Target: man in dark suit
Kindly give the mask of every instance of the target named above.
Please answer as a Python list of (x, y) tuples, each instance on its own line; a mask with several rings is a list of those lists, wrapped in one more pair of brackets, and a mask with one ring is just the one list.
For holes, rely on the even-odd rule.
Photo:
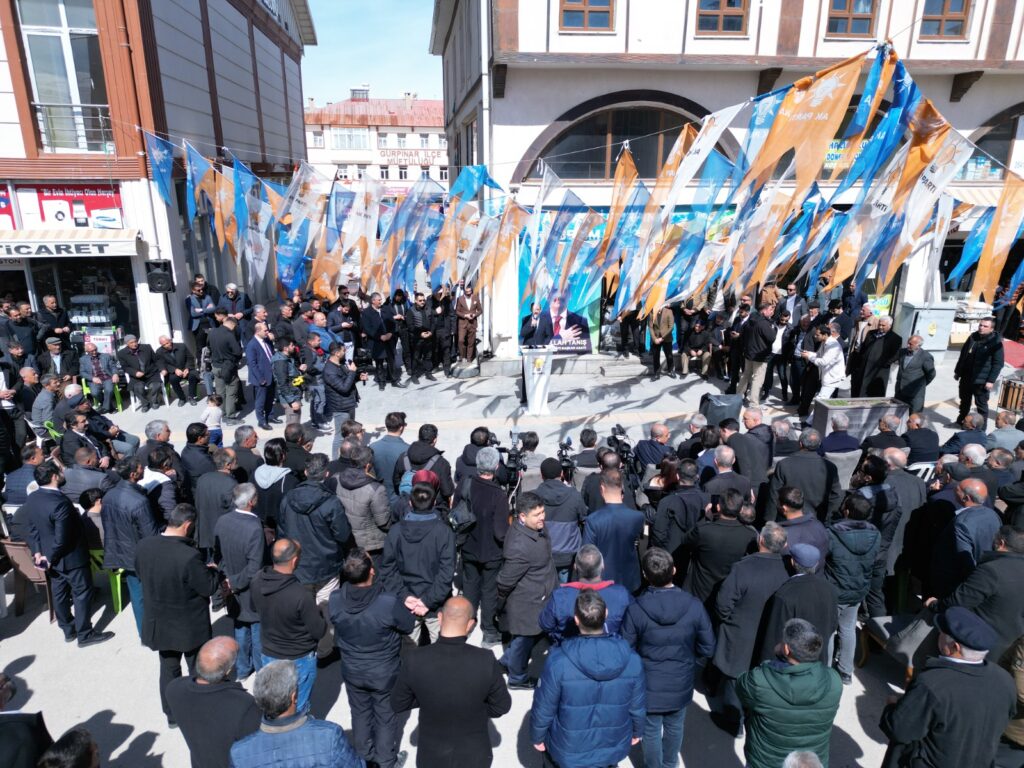
[(197, 483), (200, 477), (205, 474), (217, 470), (209, 451), (209, 431), (205, 424), (196, 422), (188, 425), (186, 429), (186, 437), (187, 443), (181, 454), (181, 464), (185, 476), (182, 480), (183, 487), (188, 493), (188, 498), (194, 498)]
[(826, 453), (832, 452), (837, 453), (844, 452), (861, 451), (861, 444), (856, 438), (848, 433), (849, 419), (844, 413), (834, 413), (831, 418), (832, 431), (828, 433), (822, 441), (817, 452), (823, 457)]
[(934, 380), (936, 373), (932, 354), (920, 348), (924, 339), (917, 334), (909, 338), (906, 347), (899, 356), (895, 395), (896, 399), (907, 403), (912, 413), (918, 413), (923, 410), (926, 386)]
[(62, 349), (61, 340), (53, 335), (45, 339), (46, 349), (36, 356), (36, 370), (42, 375), (56, 375), (64, 384), (73, 381), (79, 375), (79, 357), (77, 352), (74, 348)]
[(976, 408), (981, 417), (980, 429), (985, 430), (987, 425), (989, 395), (1003, 367), (1004, 357), (1002, 339), (994, 332), (994, 318), (985, 318), (979, 322), (978, 332), (972, 333), (961, 349), (954, 371), (954, 378), (959, 381), (959, 394), (960, 398), (958, 423), (963, 423), (971, 405), (972, 397)]
[(94, 454), (97, 460), (97, 465), (102, 469), (108, 469), (111, 465), (111, 459), (108, 447), (90, 434), (88, 428), (89, 424), (88, 419), (83, 413), (71, 412), (65, 419), (65, 432), (61, 440), (61, 461), (66, 467), (74, 464), (77, 451), (81, 448), (87, 449)]
[(765, 513), (765, 520), (774, 521), (778, 515), (778, 493), (786, 485), (802, 490), (806, 511), (815, 514), (821, 522), (829, 522), (838, 510), (842, 499), (842, 490), (835, 464), (816, 454), (821, 440), (817, 430), (805, 429), (798, 440), (801, 449), (795, 454), (782, 460), (775, 466), (771, 480)]
[(588, 321), (580, 315), (568, 311), (565, 295), (555, 290), (549, 297), (549, 310), (540, 315), (533, 343), (540, 346), (551, 344), (569, 346), (575, 351), (580, 347), (580, 351), (590, 351), (590, 333)]
[(109, 470), (101, 470), (97, 468), (98, 462), (96, 455), (92, 450), (86, 447), (81, 447), (74, 453), (74, 463), (66, 466), (64, 472), (64, 483), (61, 488), (62, 493), (73, 503), (77, 503), (82, 492), (91, 488), (98, 488), (105, 492), (114, 487), (121, 480), (115, 471)]
[(400, 383), (400, 372), (396, 369), (395, 353), (397, 342), (397, 328), (394, 318), (393, 308), (382, 306), (382, 296), (376, 292), (371, 295), (371, 306), (363, 311), (361, 319), (362, 332), (370, 341), (370, 352), (375, 365), (375, 381), (383, 392), (388, 381), (395, 387), (403, 388), (405, 384)]
[(531, 313), (522, 319), (519, 334), (519, 342), (521, 346), (533, 346), (538, 344), (535, 338), (540, 325), (541, 311), (541, 305), (535, 302), (531, 304)]
[(469, 645), (466, 641), (475, 624), (473, 605), (463, 597), (451, 597), (439, 612), (440, 636), (436, 642), (426, 647), (412, 649), (403, 658), (398, 677), (391, 695), (393, 708), (400, 713), (419, 707), (419, 740), (417, 752), (417, 768), (437, 766), (489, 766), (493, 757), (488, 726), (491, 719), (505, 715), (511, 708), (511, 698), (504, 680), (501, 667), (490, 651)]
[(960, 420), (964, 429), (956, 433), (945, 442), (939, 450), (940, 454), (958, 454), (966, 445), (975, 444), (985, 447), (989, 438), (984, 429), (984, 419), (980, 414), (968, 413)]
[(863, 371), (860, 389), (852, 393), (853, 397), (885, 397), (891, 366), (897, 361), (902, 343), (901, 337), (892, 331), (892, 318), (887, 316), (879, 317), (877, 330), (868, 333), (861, 346), (861, 363)]
[(738, 518), (744, 499), (739, 492), (727, 490), (713, 509), (709, 518), (700, 522), (690, 530), (682, 545), (692, 554), (691, 575), (691, 591), (705, 606), (713, 610), (719, 589), (734, 564), (739, 561), (751, 550), (758, 533), (753, 528), (740, 522)]
[(726, 445), (721, 445), (714, 449), (714, 460), (717, 473), (703, 484), (704, 491), (714, 503), (729, 490), (734, 490), (738, 492), (748, 501), (753, 501), (752, 486), (751, 481), (745, 476), (733, 471), (735, 457), (733, 449)]
[(752, 484), (760, 484), (767, 476), (767, 472), (771, 465), (771, 456), (769, 446), (756, 436), (746, 433), (739, 433), (739, 422), (735, 419), (730, 418), (720, 422), (719, 427), (725, 444), (732, 448), (735, 454), (735, 471), (749, 479)]
[(788, 283), (786, 290), (786, 296), (781, 299), (777, 304), (773, 320), (777, 323), (784, 311), (789, 312), (788, 323), (790, 327), (797, 325), (801, 317), (807, 313), (807, 301), (797, 292), (797, 287), (795, 283)]
[(243, 352), (236, 335), (237, 321), (228, 316), (220, 326), (210, 331), (208, 335), (208, 342), (216, 392), (224, 398), (223, 411), (224, 415), (223, 424), (231, 426), (241, 423), (238, 419), (240, 387), (238, 372), (243, 356)]
[(198, 515), (196, 526), (196, 544), (209, 563), (214, 561), (215, 529), (218, 520), (234, 508), (232, 496), (238, 483), (233, 474), (236, 464), (233, 450), (229, 449), (216, 449), (212, 457), (216, 469), (212, 472), (207, 472), (198, 479), (195, 492), (195, 504)]
[(883, 450), (893, 447), (904, 447), (904, 441), (897, 433), (901, 421), (900, 417), (894, 414), (889, 414), (879, 419), (878, 426), (879, 432), (864, 439), (861, 446), (863, 450)]
[(915, 413), (908, 416), (907, 430), (902, 437), (905, 445), (911, 449), (907, 460), (910, 465), (921, 462), (936, 462), (939, 457), (939, 441), (938, 434), (930, 427), (926, 417), (919, 413)]
[(162, 534), (144, 539), (137, 544), (135, 570), (142, 583), (144, 611), (142, 641), (149, 648), (158, 652), (160, 661), (160, 694), (163, 710), (171, 727), (176, 726), (165, 693), (168, 683), (181, 676), (181, 660), (183, 655), (191, 675), (195, 674), (196, 659), (199, 649), (212, 635), (209, 600), (222, 580), (215, 568), (207, 566), (191, 542), (190, 533), (195, 524), (196, 516), (195, 508), (188, 504), (179, 504), (168, 517), (166, 530)]
[(46, 335), (58, 338), (58, 343), (65, 348), (70, 346), (71, 323), (67, 312), (59, 306), (56, 297), (52, 295), (45, 295), (43, 299), (43, 307), (37, 314), (37, 320), (45, 331)]
[(101, 643), (112, 638), (114, 633), (94, 631), (90, 616), (90, 603), (93, 591), (90, 576), (90, 569), (85, 530), (82, 519), (70, 502), (60, 491), (63, 477), (60, 467), (51, 460), (36, 466), (34, 477), (40, 488), (34, 493), (29, 495), (21, 510), (28, 521), (28, 540), (37, 567), (47, 571), (51, 581), (55, 616), (67, 642), (77, 639), (79, 647)]
[(161, 389), (160, 370), (154, 359), (154, 354), (150, 345), (140, 344), (136, 336), (129, 334), (125, 336), (125, 346), (117, 352), (117, 359), (127, 378), (129, 390), (140, 404), (139, 411), (146, 412), (152, 407), (159, 407), (162, 400)]
[(254, 334), (247, 344), (245, 350), (249, 382), (253, 389), (254, 409), (258, 425), (261, 429), (270, 430), (269, 422), (272, 415), (275, 399), (275, 386), (271, 361), (274, 353), (269, 342), (269, 332), (266, 323), (258, 322), (254, 324)]
[(235, 429), (234, 436), (234, 443), (231, 447), (235, 454), (237, 467), (235, 471), (235, 477), (240, 482), (255, 482), (253, 478), (257, 468), (265, 463), (263, 458), (255, 452), (259, 442), (259, 438), (254, 428), (248, 425), (243, 425)]
[(186, 397), (182, 387), (182, 381), (187, 382), (188, 392), (188, 402), (195, 405), (198, 401), (197, 393), (199, 377), (193, 354), (183, 343), (173, 343), (168, 336), (159, 336), (159, 346), (154, 355), (154, 359), (159, 369), (163, 372), (172, 391), (177, 398), (179, 407), (184, 406), (186, 402)]
[(236, 320), (238, 331), (242, 338), (248, 338), (248, 328), (253, 312), (253, 304), (247, 295), (239, 291), (236, 283), (229, 283), (225, 286), (225, 290), (217, 303), (216, 307), (225, 311), (228, 317), (232, 317)]
[[(819, 550), (811, 544), (800, 543), (788, 546), (793, 575), (778, 588), (765, 607), (764, 631), (760, 656), (761, 662), (776, 659), (775, 649), (783, 627), (790, 618), (802, 618), (811, 623), (823, 638), (830, 638), (838, 627), (838, 593), (835, 586), (823, 576), (815, 573), (816, 566), (823, 559)], [(829, 643), (823, 641), (821, 651), (821, 662), (826, 663), (832, 660), (827, 658)]]
[(1001, 522), (995, 511), (987, 505), (990, 501), (987, 488), (981, 480), (976, 478), (967, 478), (957, 483), (956, 496), (959, 505), (953, 518), (937, 538), (932, 560), (932, 596), (942, 599), (952, 593), (974, 570), (984, 555), (992, 550)]

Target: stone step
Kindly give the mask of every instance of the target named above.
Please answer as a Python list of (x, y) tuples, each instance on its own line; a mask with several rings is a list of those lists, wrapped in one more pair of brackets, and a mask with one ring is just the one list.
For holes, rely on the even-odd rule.
[[(576, 355), (555, 356), (552, 361), (552, 375), (573, 374), (593, 375), (608, 378), (631, 378), (644, 375), (647, 369), (635, 356), (627, 358), (609, 354), (586, 354)], [(479, 374), (486, 377), (494, 377), (498, 376), (513, 377), (521, 376), (522, 364), (521, 358), (508, 359), (504, 358), (492, 358), (480, 361)]]

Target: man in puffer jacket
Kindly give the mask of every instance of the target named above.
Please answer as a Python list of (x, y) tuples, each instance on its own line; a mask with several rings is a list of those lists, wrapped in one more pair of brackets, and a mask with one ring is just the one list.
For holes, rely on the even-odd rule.
[[(282, 499), (278, 520), (278, 537), (292, 539), (298, 542), (302, 549), (302, 558), (295, 571), (295, 578), (315, 593), (317, 606), (324, 613), (330, 593), (338, 588), (340, 571), (346, 553), (351, 546), (352, 530), (340, 499), (323, 485), (327, 475), (328, 456), (317, 453), (308, 455), (305, 468), (306, 480), (298, 485)], [(333, 641), (332, 632), (328, 632), (318, 646), (318, 657), (324, 657), (332, 653)]]
[(644, 727), (645, 705), (645, 683), (641, 659), (622, 638), (606, 635), (604, 629), (607, 611), (603, 598), (594, 590), (583, 590), (576, 599), (575, 618), (581, 635), (569, 639), (551, 651), (533, 701), (530, 722), (530, 741), (538, 751), (544, 752), (561, 768), (587, 768), (616, 765), (627, 757), (631, 747), (640, 741)]
[(621, 629), (623, 638), (635, 648), (643, 661), (646, 683), (646, 717), (643, 742), (644, 765), (659, 768), (676, 767), (682, 744), (686, 710), (692, 699), (698, 658), (711, 658), (716, 644), (709, 617), (702, 603), (687, 592), (673, 585), (674, 565), (672, 555), (663, 549), (651, 548), (644, 553), (642, 567), (649, 586), (628, 609)]
[(275, 343), (275, 352), (271, 360), (276, 395), (284, 410), (286, 424), (298, 423), (301, 419), (301, 411), (302, 393), (300, 388), (294, 384), (294, 380), (300, 375), (300, 370), (295, 361), (295, 343), (287, 339), (278, 339)]
[[(477, 466), (476, 457), (480, 449), (488, 446), (491, 434), (489, 429), (485, 426), (479, 426), (472, 431), (470, 437), (470, 443), (465, 446), (462, 453), (456, 460), (454, 479), (456, 485), (460, 485), (463, 479), (477, 473)], [(508, 470), (504, 462), (500, 462), (495, 474), (496, 481), (501, 485), (507, 485), (509, 479)]]
[(579, 491), (561, 481), (561, 464), (557, 458), (547, 458), (542, 462), (540, 470), (543, 481), (534, 491), (545, 504), (545, 523), (552, 546), (552, 556), (558, 575), (560, 583), (568, 583), (572, 569), (574, 557), (582, 542), (581, 527), (588, 512), (588, 508)]
[(297, 675), (293, 661), (282, 660), (270, 663), (257, 673), (253, 690), (254, 697), (262, 712), (261, 730), (238, 741), (230, 749), (230, 768), (290, 768), (299, 764), (310, 768), (365, 768), (365, 762), (357, 754), (345, 736), (343, 729), (334, 723), (318, 720), (296, 708)]
[(843, 689), (838, 673), (819, 662), (824, 641), (813, 625), (801, 618), (787, 620), (780, 641), (778, 658), (767, 661), (740, 676), (737, 682), (737, 693), (746, 713), (747, 736), (744, 749), (748, 768), (779, 768), (791, 751), (806, 750), (815, 752), (825, 768), (829, 765), (830, 736)]
[(360, 445), (354, 448), (351, 456), (352, 466), (346, 466), (332, 478), (332, 483), (348, 517), (357, 546), (367, 551), (374, 558), (382, 552), (391, 514), (387, 492), (382, 483), (371, 474), (373, 463), (373, 453), (368, 447)]
[(540, 615), (539, 625), (554, 643), (561, 643), (565, 638), (579, 635), (574, 619), (576, 598), (582, 590), (589, 589), (598, 592), (605, 601), (607, 609), (605, 632), (610, 635), (618, 634), (627, 609), (633, 602), (633, 596), (622, 586), (603, 578), (604, 562), (602, 554), (595, 545), (582, 545), (576, 556), (576, 568), (578, 581), (562, 584), (553, 592)]
[(391, 690), (398, 676), (402, 636), (410, 633), (414, 627), (414, 615), (400, 598), (389, 592), (376, 580), (373, 565), (368, 553), (356, 547), (346, 558), (342, 570), (345, 583), (329, 597), (330, 617), (341, 654), (341, 671), (352, 713), (352, 734), (357, 750), (365, 759), (382, 768), (394, 768), (398, 754), (399, 733), (397, 716), (391, 704)]
[(410, 509), (388, 532), (379, 564), (380, 578), (386, 589), (405, 601), (411, 598), (419, 604), (417, 627), (413, 635), (414, 642), (418, 645), (424, 630), (428, 632), (431, 642), (436, 642), (440, 628), (437, 612), (450, 595), (455, 568), (456, 550), (455, 534), (448, 524), (439, 517), (434, 507), (436, 492), (428, 483), (418, 483), (413, 486)]
[(400, 488), (402, 476), (406, 471), (414, 472), (421, 469), (428, 469), (436, 473), (440, 481), (440, 493), (446, 499), (450, 499), (455, 491), (450, 463), (443, 457), (443, 452), (436, 448), (438, 430), (434, 424), (423, 424), (418, 431), (418, 440), (412, 443), (407, 452), (396, 461), (392, 482), (396, 489)]
[(825, 564), (825, 576), (838, 590), (838, 651), (836, 655), (836, 666), (844, 685), (851, 685), (856, 643), (856, 625), (858, 608), (870, 589), (872, 571), (881, 539), (880, 531), (869, 521), (873, 508), (872, 501), (860, 495), (852, 494), (846, 497), (840, 509), (843, 518), (828, 528), (829, 551)]

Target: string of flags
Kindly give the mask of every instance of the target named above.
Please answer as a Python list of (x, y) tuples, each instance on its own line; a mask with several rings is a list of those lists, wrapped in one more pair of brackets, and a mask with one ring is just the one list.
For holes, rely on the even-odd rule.
[[(640, 180), (628, 141), (618, 154), (608, 213), (593, 211), (541, 160), (534, 207), (526, 208), (501, 190), (482, 164), (463, 168), (449, 190), (425, 177), (391, 205), (384, 202), (384, 187), (374, 179), (334, 181), (303, 160), (286, 187), (261, 178), (237, 158), (218, 167), (184, 139), (180, 146), (146, 131), (146, 149), (154, 182), (164, 202), (171, 206), (173, 162), (178, 155), (185, 166), (188, 222), (201, 211), (209, 215), (217, 243), (235, 260), (245, 259), (253, 279), (260, 282), (271, 268), (282, 290), (309, 289), (332, 301), (340, 284), (356, 279), (367, 292), (440, 285), (461, 280), (475, 282), (482, 293), (493, 292), (516, 268), (522, 309), (556, 291), (568, 297), (571, 310), (600, 299), (603, 287), (616, 291), (613, 308), (616, 317), (639, 305), (643, 317), (665, 304), (698, 295), (714, 281), (727, 291), (747, 292), (757, 285), (794, 273), (808, 277), (812, 291), (823, 276), (830, 286), (877, 277), (882, 291), (924, 241), (930, 242), (929, 264), (936, 268), (950, 226), (978, 213), (973, 205), (956, 204), (948, 188), (979, 148), (956, 131), (922, 92), (891, 46), (885, 43), (770, 93), (721, 109), (682, 129), (654, 182)], [(970, 298), (992, 301), (1011, 246), (1024, 234), (1024, 179), (1007, 169), (998, 204), (981, 210), (949, 281), (956, 282), (975, 269)], [(747, 112), (745, 137), (737, 157), (729, 159), (716, 148), (724, 132), (741, 118)], [(1005, 295), (1012, 295), (1024, 278), (1024, 267), (1015, 272)], [(484, 187), (503, 193), (480, 200)], [(858, 99), (856, 92), (865, 66), (868, 71)], [(850, 110), (853, 116), (835, 141)]]

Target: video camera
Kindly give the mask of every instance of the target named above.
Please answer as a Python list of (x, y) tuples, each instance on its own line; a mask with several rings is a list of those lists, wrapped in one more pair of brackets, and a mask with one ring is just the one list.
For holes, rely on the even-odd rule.
[[(367, 381), (375, 372), (375, 366), (370, 351), (364, 348), (354, 350), (354, 362), (356, 365), (356, 370), (357, 376), (361, 379), (364, 386), (366, 385)], [(365, 379), (361, 376), (365, 374)]]
[(561, 466), (562, 479), (567, 483), (571, 483), (575, 472), (575, 463), (572, 457), (572, 441), (571, 437), (566, 437), (565, 441), (559, 442), (557, 456)]
[(517, 429), (512, 429), (510, 432), (510, 447), (507, 449), (499, 448), (499, 451), (505, 453), (507, 456), (506, 464), (511, 475), (516, 476), (520, 473), (526, 470), (526, 462), (523, 453), (520, 435)]
[(634, 493), (639, 489), (642, 467), (634, 452), (632, 444), (628, 437), (624, 428), (617, 424), (612, 427), (610, 435), (607, 440), (608, 446), (617, 453), (620, 459), (625, 486)]

